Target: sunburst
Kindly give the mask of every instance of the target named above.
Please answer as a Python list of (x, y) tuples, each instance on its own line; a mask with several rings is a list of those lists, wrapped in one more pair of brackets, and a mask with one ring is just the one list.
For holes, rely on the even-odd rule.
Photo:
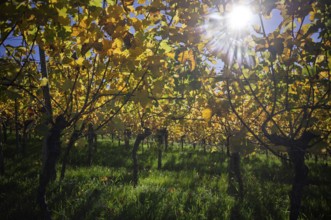
[(236, 62), (241, 63), (245, 62), (247, 64), (251, 64), (251, 59), (248, 53), (248, 46), (245, 40), (249, 34), (252, 19), (253, 15), (248, 6), (240, 5), (233, 5), (230, 9), (226, 11), (222, 14), (218, 13), (213, 13), (207, 16), (206, 21), (203, 27), (207, 38), (209, 42), (208, 47), (212, 52), (220, 57), (218, 58), (226, 59), (229, 64)]

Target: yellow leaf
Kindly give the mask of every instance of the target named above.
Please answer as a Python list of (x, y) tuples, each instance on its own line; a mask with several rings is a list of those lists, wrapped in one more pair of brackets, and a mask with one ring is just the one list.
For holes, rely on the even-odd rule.
[(145, 4), (145, 1), (147, 0), (138, 0), (138, 4)]
[(328, 79), (329, 77), (329, 72), (327, 71), (323, 71), (319, 73), (319, 78), (322, 79)]
[(71, 36), (75, 36), (74, 37), (79, 35), (80, 33), (80, 28), (75, 26), (73, 27), (72, 28), (72, 32)]
[(316, 59), (316, 63), (318, 64), (324, 61), (325, 57), (325, 55), (318, 55)]
[(160, 46), (159, 48), (164, 50), (165, 53), (167, 53), (171, 51), (172, 49), (170, 45), (168, 45), (166, 40), (162, 40), (164, 41), (161, 41)]
[(264, 66), (263, 69), (265, 72), (269, 72), (269, 67), (268, 66)]
[(124, 0), (124, 4), (127, 6), (133, 5), (134, 1), (135, 0)]
[(198, 49), (201, 53), (202, 52), (205, 46), (205, 44), (203, 43), (199, 43), (198, 45)]
[(45, 77), (43, 77), (40, 82), (40, 86), (42, 87), (47, 85), (48, 83), (48, 79)]
[(166, 53), (166, 57), (167, 56), (172, 59), (175, 59), (175, 53)]
[(83, 65), (84, 59), (85, 58), (81, 57), (80, 58), (76, 60), (76, 63), (81, 66)]
[(192, 72), (195, 68), (196, 64), (194, 54), (192, 50), (188, 50), (188, 51), (181, 52), (178, 56), (178, 61), (184, 64), (185, 63), (188, 61), (189, 61), (190, 67), (190, 69)]
[(202, 110), (202, 116), (204, 119), (204, 120), (208, 122), (208, 120), (209, 122), (212, 116), (212, 110), (209, 108), (205, 108), (207, 109)]
[(121, 54), (122, 52), (120, 48), (117, 48), (113, 50), (113, 54)]
[(254, 31), (258, 33), (262, 33), (262, 29), (260, 25), (256, 24), (257, 25), (253, 25), (253, 27)]
[(123, 41), (121, 39), (117, 38), (113, 41), (112, 46), (114, 48), (120, 48), (121, 50), (123, 43)]

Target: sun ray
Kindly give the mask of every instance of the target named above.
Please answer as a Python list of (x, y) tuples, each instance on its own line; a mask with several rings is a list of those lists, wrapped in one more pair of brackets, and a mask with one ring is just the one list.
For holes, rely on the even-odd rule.
[(231, 64), (235, 62), (243, 63), (244, 62), (250, 66), (251, 60), (248, 54), (248, 46), (245, 42), (245, 39), (248, 35), (249, 30), (250, 22), (253, 16), (251, 11), (247, 6), (239, 5), (233, 5), (230, 10), (222, 14), (218, 13), (212, 13), (206, 17), (206, 21), (202, 28), (206, 32), (206, 37), (209, 41), (208, 45), (208, 49), (214, 53), (214, 54), (218, 54), (220, 58), (226, 57), (227, 61)]

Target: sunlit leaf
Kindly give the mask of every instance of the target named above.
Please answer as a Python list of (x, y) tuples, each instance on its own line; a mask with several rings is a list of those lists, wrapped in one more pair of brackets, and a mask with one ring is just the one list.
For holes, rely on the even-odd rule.
[(208, 108), (204, 109), (202, 111), (202, 116), (204, 120), (208, 122), (208, 120), (209, 122), (212, 116), (212, 109)]
[(48, 83), (48, 79), (45, 77), (43, 77), (40, 82), (40, 86), (42, 87), (47, 85)]

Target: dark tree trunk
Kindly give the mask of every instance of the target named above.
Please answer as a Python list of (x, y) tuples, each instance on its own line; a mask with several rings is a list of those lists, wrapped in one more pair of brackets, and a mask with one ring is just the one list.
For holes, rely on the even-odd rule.
[(293, 163), (294, 169), (294, 179), (292, 185), (292, 189), (290, 195), (290, 220), (297, 220), (299, 216), (302, 198), (304, 186), (305, 186), (307, 182), (308, 172), (308, 168), (305, 163), (305, 150), (299, 147), (293, 148), (295, 147), (292, 147), (289, 152), (289, 156), (292, 163)]
[[(9, 135), (11, 136), (13, 133), (13, 127), (9, 125)], [(7, 135), (7, 137), (8, 137), (8, 136)], [(7, 138), (7, 140), (8, 140), (8, 139)]]
[(168, 144), (169, 146), (168, 142), (168, 138), (169, 134), (167, 129), (165, 129), (164, 134), (164, 139), (165, 151), (169, 150), (168, 149)]
[(3, 140), (2, 132), (3, 132), (0, 126), (0, 176), (4, 175), (5, 171), (4, 161), (3, 148), (4, 143)]
[(92, 165), (93, 149), (95, 144), (97, 143), (95, 143), (96, 137), (96, 133), (95, 135), (94, 129), (92, 124), (89, 124), (88, 129), (88, 133), (87, 137), (88, 141), (88, 165), (90, 166)]
[(130, 145), (131, 131), (129, 129), (125, 129), (124, 134), (125, 148), (129, 150), (130, 149)]
[(4, 144), (7, 143), (8, 136), (7, 135), (7, 123), (5, 122), (2, 123), (3, 133), (3, 142)]
[(25, 155), (26, 153), (26, 149), (28, 138), (27, 130), (24, 128), (23, 130), (22, 145), (22, 154)]
[(182, 136), (181, 139), (181, 148), (183, 152), (184, 144), (184, 136)]
[(226, 139), (226, 153), (229, 158), (230, 158), (230, 139), (229, 135)]
[(74, 130), (72, 134), (71, 135), (70, 139), (66, 148), (63, 158), (61, 171), (60, 180), (61, 182), (64, 178), (65, 176), (66, 167), (68, 159), (69, 154), (75, 143), (78, 139), (80, 137), (81, 133), (82, 130)]
[(98, 136), (95, 132), (94, 134), (94, 146), (93, 144), (94, 148), (94, 152), (97, 152), (97, 148), (98, 144), (97, 145), (98, 141), (97, 143), (98, 137)]
[(161, 129), (157, 131), (157, 135), (156, 136), (158, 144), (158, 169), (159, 171), (162, 167), (162, 149), (165, 144), (166, 129)]
[(138, 183), (138, 162), (137, 153), (140, 143), (147, 137), (151, 134), (151, 133), (150, 129), (145, 128), (144, 133), (141, 133), (137, 135), (133, 148), (132, 152), (133, 166), (133, 183), (134, 187), (136, 187)]
[(18, 116), (19, 118), (18, 112), (19, 104), (17, 99), (15, 99), (15, 135), (16, 141), (15, 139), (16, 148), (16, 152), (19, 153), (20, 153), (21, 149), (20, 139), (19, 128), (19, 121)]
[(40, 175), (37, 200), (44, 215), (44, 219), (51, 219), (51, 215), (47, 205), (45, 197), (46, 195), (46, 189), (50, 181), (57, 179), (56, 178), (56, 163), (58, 158), (60, 154), (60, 146), (61, 142), (60, 141), (61, 133), (66, 126), (66, 122), (63, 116), (61, 115), (57, 117), (55, 122), (50, 130), (46, 140), (46, 145), (45, 160), (43, 164), (42, 171)]
[(115, 137), (114, 133), (111, 133), (111, 138), (113, 144), (114, 142), (114, 135)]
[[(50, 92), (49, 85), (48, 83), (44, 86), (42, 86), (43, 96), (45, 104), (44, 107), (45, 120), (44, 122), (46, 126), (53, 123), (52, 127), (44, 137), (43, 146), (42, 152), (43, 162), (41, 173), (39, 179), (39, 184), (38, 188), (37, 201), (43, 213), (43, 219), (51, 219), (51, 215), (47, 205), (45, 197), (46, 195), (46, 189), (51, 178), (56, 176), (55, 168), (56, 162), (59, 152), (60, 146), (60, 135), (62, 131), (66, 126), (66, 122), (63, 116), (58, 116), (54, 124), (53, 121), (53, 115)], [(46, 62), (46, 56), (44, 50), (39, 46), (40, 68), (42, 77), (48, 79), (48, 74)]]
[(29, 125), (30, 127), (33, 122), (33, 120), (27, 120), (25, 121), (24, 122), (23, 131), (22, 146), (22, 154), (25, 155), (26, 153), (26, 148), (28, 140), (28, 133)]
[(240, 168), (240, 156), (238, 152), (234, 152), (232, 153), (231, 153), (229, 161), (229, 191), (230, 193), (234, 193), (236, 191), (235, 182), (236, 181), (238, 185), (238, 194), (241, 201), (243, 199), (244, 191), (243, 183)]
[(121, 140), (119, 136), (118, 137), (118, 146), (119, 148), (121, 144)]
[(201, 143), (204, 151), (205, 154), (206, 152), (206, 141), (204, 138)]

